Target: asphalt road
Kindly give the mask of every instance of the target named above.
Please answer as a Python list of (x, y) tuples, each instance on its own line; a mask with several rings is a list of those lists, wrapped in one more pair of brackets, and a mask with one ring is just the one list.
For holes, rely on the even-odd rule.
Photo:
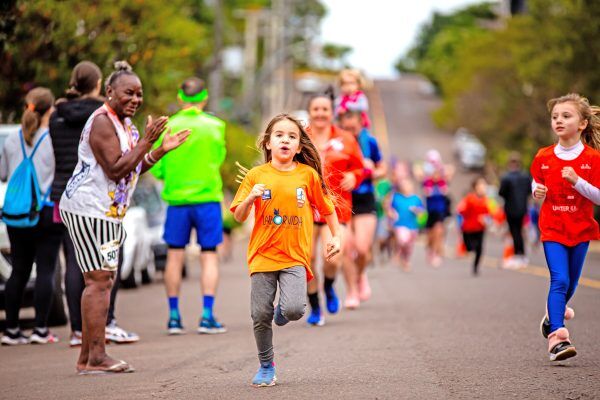
[[(248, 399), (268, 397), (286, 399), (509, 399), (517, 398), (548, 399), (600, 399), (600, 286), (596, 287), (600, 264), (597, 253), (590, 256), (584, 274), (588, 281), (578, 289), (572, 304), (577, 316), (569, 325), (579, 356), (555, 365), (547, 361), (546, 344), (537, 329), (543, 312), (548, 280), (543, 275), (543, 259), (540, 254), (531, 255), (533, 267), (524, 273), (496, 269), (500, 239), (489, 236), (487, 257), (480, 277), (472, 278), (468, 261), (449, 259), (439, 270), (425, 266), (422, 245), (417, 246), (414, 271), (405, 274), (390, 262), (379, 262), (369, 271), (374, 297), (355, 311), (341, 311), (339, 315), (326, 317), (326, 326), (319, 328), (308, 327), (304, 320), (274, 330), (278, 385), (272, 388), (255, 389), (249, 385), (258, 365), (249, 312), (249, 282), (244, 261), (245, 243), (243, 239), (236, 244), (233, 261), (222, 265), (222, 282), (216, 304), (216, 314), (230, 331), (223, 335), (203, 336), (193, 333), (201, 308), (197, 258), (190, 254), (190, 277), (184, 283), (181, 303), (183, 316), (189, 334), (170, 338), (165, 333), (168, 310), (162, 284), (157, 284), (119, 293), (117, 315), (122, 326), (140, 333), (142, 341), (133, 345), (109, 346), (110, 353), (131, 362), (138, 370), (133, 374), (101, 377), (78, 377), (74, 371), (77, 350), (68, 348), (66, 327), (55, 330), (64, 341), (55, 345), (0, 348), (0, 399)], [(430, 123), (429, 112), (435, 105), (435, 99), (421, 93), (419, 79), (408, 77), (398, 81), (377, 83), (385, 109), (390, 152), (402, 158), (421, 154), (433, 144), (444, 150), (450, 139), (447, 133), (436, 130)], [(343, 296), (343, 285), (338, 281), (338, 290)]]

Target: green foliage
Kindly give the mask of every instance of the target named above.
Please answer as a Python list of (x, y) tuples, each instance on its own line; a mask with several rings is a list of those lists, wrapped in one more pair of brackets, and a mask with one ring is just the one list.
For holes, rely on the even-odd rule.
[(554, 140), (545, 103), (551, 98), (571, 92), (581, 93), (596, 104), (600, 101), (600, 75), (597, 71), (600, 59), (600, 0), (557, 0), (551, 3), (543, 0), (529, 0), (528, 5), (529, 13), (511, 18), (490, 29), (475, 25), (465, 31), (455, 25), (446, 25), (429, 39), (416, 68), (438, 84), (443, 98), (443, 105), (434, 115), (435, 122), (451, 130), (463, 125), (481, 138), (488, 147), (493, 160), (503, 162), (508, 152), (516, 149), (522, 152), (526, 161), (535, 155), (536, 149), (549, 144)]

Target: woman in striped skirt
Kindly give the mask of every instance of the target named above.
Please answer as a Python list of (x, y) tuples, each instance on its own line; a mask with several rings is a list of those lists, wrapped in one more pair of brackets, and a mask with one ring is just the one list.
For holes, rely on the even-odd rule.
[(166, 153), (182, 144), (188, 137), (190, 131), (182, 131), (172, 135), (167, 134), (161, 146), (151, 151), (152, 145), (164, 130), (167, 118), (161, 117), (154, 121), (149, 117), (146, 126), (145, 136), (140, 139), (139, 134), (131, 119), (143, 101), (142, 84), (129, 65), (122, 61), (115, 64), (115, 70), (106, 81), (107, 102), (90, 116), (83, 130), (78, 150), (78, 163), (61, 198), (60, 204), (61, 216), (74, 243), (77, 259), (83, 273), (86, 286), (82, 296), (82, 314), (83, 326), (81, 351), (77, 364), (78, 374), (90, 374), (132, 372), (133, 368), (128, 363), (110, 358), (105, 351), (105, 328), (110, 294), (118, 264), (119, 249), (125, 238), (122, 222), (140, 174), (146, 171)]

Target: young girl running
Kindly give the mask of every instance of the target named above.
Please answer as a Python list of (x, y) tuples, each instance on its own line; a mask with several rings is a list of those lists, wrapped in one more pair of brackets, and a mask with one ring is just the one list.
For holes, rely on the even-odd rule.
[(488, 205), (488, 198), (486, 197), (487, 183), (484, 177), (477, 177), (472, 183), (472, 192), (468, 194), (462, 199), (458, 205), (457, 210), (462, 217), (461, 229), (465, 246), (467, 251), (475, 253), (473, 264), (473, 276), (478, 275), (479, 265), (483, 249), (483, 243), (485, 231), (487, 223), (486, 219), (489, 218), (490, 212)]
[(570, 94), (550, 100), (547, 105), (551, 115), (552, 129), (558, 138), (558, 144), (540, 149), (531, 166), (533, 197), (543, 201), (540, 213), (539, 224), (543, 246), (551, 278), (547, 304), (547, 313), (541, 322), (541, 331), (544, 337), (548, 339), (548, 350), (551, 361), (565, 360), (577, 354), (575, 348), (571, 343), (568, 330), (564, 327), (564, 319), (571, 319), (574, 315), (573, 309), (566, 306), (576, 289), (590, 241), (600, 239), (599, 227), (593, 216), (594, 204), (600, 205), (600, 128), (600, 107), (591, 107), (587, 99), (577, 94)]
[(399, 254), (400, 264), (403, 270), (407, 272), (411, 270), (410, 260), (416, 239), (418, 235), (419, 223), (418, 218), (425, 213), (425, 209), (421, 200), (414, 192), (414, 186), (410, 178), (406, 177), (397, 180), (397, 191), (395, 190), (386, 203), (386, 209), (387, 213), (393, 221), (394, 231)]
[[(305, 312), (307, 282), (313, 278), (310, 266), (313, 232), (313, 210), (325, 219), (332, 236), (327, 244), (325, 257), (329, 259), (341, 251), (341, 233), (334, 206), (328, 195), (329, 190), (324, 182), (321, 164), (318, 152), (299, 121), (288, 115), (283, 114), (274, 118), (259, 139), (257, 145), (263, 151), (266, 163), (250, 170), (242, 182), (230, 208), (238, 222), (245, 221), (254, 205), (255, 221), (247, 253), (251, 279), (251, 313), (260, 366), (252, 382), (253, 386), (272, 386), (276, 382), (272, 336), (272, 319), (279, 326), (301, 318)], [(274, 308), (273, 304), (278, 284), (280, 289), (278, 305)]]

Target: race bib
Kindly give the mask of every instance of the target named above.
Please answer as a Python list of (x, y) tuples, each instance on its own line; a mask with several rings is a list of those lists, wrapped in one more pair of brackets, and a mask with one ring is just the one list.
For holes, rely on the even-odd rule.
[(108, 271), (116, 271), (118, 267), (119, 251), (120, 244), (118, 240), (114, 240), (103, 244), (100, 247), (100, 251), (104, 259), (104, 262), (101, 269)]

